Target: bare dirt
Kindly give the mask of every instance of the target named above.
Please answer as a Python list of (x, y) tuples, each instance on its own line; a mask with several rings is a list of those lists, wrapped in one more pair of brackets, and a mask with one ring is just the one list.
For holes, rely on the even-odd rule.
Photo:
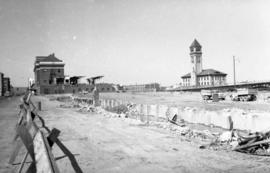
[[(186, 140), (165, 129), (145, 125), (131, 121), (127, 121), (123, 118), (109, 118), (99, 114), (78, 112), (78, 108), (60, 108), (60, 102), (56, 101), (50, 101), (45, 97), (34, 97), (34, 101), (42, 100), (42, 110), (39, 114), (45, 119), (47, 125), (51, 128), (55, 127), (61, 130), (60, 139), (75, 156), (83, 172), (155, 172), (269, 172), (270, 168), (269, 164), (270, 158), (255, 156), (224, 150), (199, 149), (200, 143)], [(0, 172), (10, 172), (15, 171), (15, 167), (7, 166), (7, 161), (12, 148), (10, 147), (15, 124), (17, 120), (16, 114), (18, 113), (19, 97), (0, 101)], [(64, 158), (56, 162), (59, 167), (60, 172), (74, 172), (68, 159)], [(53, 153), (55, 157), (63, 156), (63, 153), (59, 150), (57, 146), (53, 146)]]

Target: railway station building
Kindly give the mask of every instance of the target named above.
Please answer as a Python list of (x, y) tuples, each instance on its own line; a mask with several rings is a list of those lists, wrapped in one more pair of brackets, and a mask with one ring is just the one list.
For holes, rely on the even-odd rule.
[(202, 64), (202, 47), (196, 39), (192, 42), (192, 43), (190, 47), (190, 58), (191, 68), (191, 72), (186, 74), (181, 77), (182, 78), (182, 82), (184, 87), (193, 87), (208, 86), (212, 86), (225, 85), (226, 83), (226, 78), (227, 74), (224, 73), (214, 69), (203, 69)]

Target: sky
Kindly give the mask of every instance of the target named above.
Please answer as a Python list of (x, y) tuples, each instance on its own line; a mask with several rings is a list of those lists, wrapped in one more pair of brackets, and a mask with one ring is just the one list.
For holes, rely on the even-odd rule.
[(270, 80), (270, 70), (269, 66), (270, 60), (270, 0), (264, 0), (138, 0), (82, 0), (78, 1), (70, 0), (0, 0), (0, 72), (11, 78), (12, 86), (27, 86), (28, 77), (34, 77), (33, 67), (36, 56), (44, 56), (54, 53), (57, 57), (65, 62), (65, 75), (82, 75), (87, 76), (104, 75), (103, 82), (123, 84), (138, 84), (156, 82), (166, 86), (181, 83), (181, 76), (191, 71), (189, 48), (192, 42), (196, 38), (202, 46), (203, 69), (211, 68), (228, 74), (227, 79), (228, 83), (233, 82), (233, 56), (236, 56), (236, 81)]

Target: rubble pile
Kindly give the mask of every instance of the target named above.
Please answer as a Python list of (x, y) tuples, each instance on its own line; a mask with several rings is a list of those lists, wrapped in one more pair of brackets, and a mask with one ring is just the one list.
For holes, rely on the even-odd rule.
[(238, 137), (237, 139), (238, 145), (234, 146), (233, 150), (235, 151), (252, 154), (262, 155), (266, 155), (270, 156), (270, 131), (266, 131), (268, 132), (260, 132), (250, 133), (247, 135), (240, 135), (240, 133), (237, 133)]
[(109, 112), (99, 107), (96, 109), (98, 113), (110, 118), (125, 118), (124, 120), (128, 123), (143, 125), (147, 125), (153, 127), (161, 128), (172, 131), (174, 133), (181, 136), (191, 139), (207, 140), (208, 141), (217, 138), (218, 134), (214, 133), (212, 133), (208, 130), (198, 130), (192, 129), (188, 127), (187, 123), (182, 120), (177, 121), (177, 115), (175, 115), (172, 119), (172, 120), (168, 119), (168, 120), (165, 119), (147, 122), (143, 122), (138, 118), (139, 114), (135, 107), (137, 106), (134, 104), (128, 104), (125, 106), (129, 109), (124, 113), (123, 112), (119, 113), (115, 113), (118, 111)]
[(53, 100), (57, 100), (58, 101), (62, 103), (58, 106), (61, 108), (80, 108), (85, 107), (88, 105), (72, 100), (72, 98), (68, 96), (62, 96), (60, 97), (54, 97), (54, 98), (52, 97)]
[(119, 114), (124, 113), (124, 114), (128, 112), (129, 109), (128, 106), (124, 105), (126, 104), (122, 104), (111, 108), (107, 108), (106, 110), (111, 112), (118, 113)]
[(94, 107), (93, 105), (83, 101), (79, 102), (75, 100), (69, 102), (65, 102), (67, 99), (63, 99), (65, 104), (59, 106), (62, 107), (71, 108), (78, 107), (80, 112), (94, 112), (102, 115), (109, 118), (121, 118), (128, 123), (141, 125), (145, 125), (153, 127), (161, 128), (169, 130), (178, 135), (185, 137), (185, 139), (198, 139), (201, 141), (208, 141), (208, 144), (202, 145), (198, 148), (203, 149), (207, 148), (217, 150), (222, 149), (226, 149), (234, 151), (252, 154), (263, 155), (270, 155), (270, 131), (265, 132), (261, 132), (249, 133), (242, 135), (239, 131), (235, 130), (226, 131), (222, 133), (215, 133), (208, 130), (201, 130), (191, 129), (188, 125), (183, 119), (177, 120), (177, 115), (175, 115), (171, 118), (167, 117), (167, 119), (163, 118), (162, 120), (156, 119), (152, 121), (147, 120), (147, 121), (140, 119), (140, 115), (141, 116), (136, 108), (136, 104), (123, 104), (116, 106), (112, 108), (103, 109), (102, 107)]
[(266, 156), (270, 156), (270, 131), (265, 132), (261, 132), (249, 133), (244, 135), (240, 134), (240, 132), (236, 130), (231, 130), (233, 131), (226, 131), (222, 133), (214, 140), (209, 144), (200, 146), (201, 149), (209, 148), (212, 149), (226, 149), (239, 152), (256, 155)]
[(77, 104), (79, 107), (79, 111), (84, 112), (94, 112), (102, 115), (109, 118), (123, 118), (123, 120), (130, 124), (145, 125), (153, 127), (161, 128), (172, 131), (174, 133), (178, 135), (183, 136), (190, 139), (194, 138), (202, 140), (212, 140), (212, 139), (217, 137), (217, 134), (211, 133), (210, 131), (206, 130), (197, 130), (189, 128), (187, 124), (184, 120), (177, 120), (177, 115), (176, 115), (170, 120), (168, 117), (167, 121), (165, 118), (147, 122), (148, 121), (141, 121), (139, 117), (141, 116), (136, 108), (136, 104), (130, 104), (132, 103), (118, 105), (112, 108), (103, 109), (102, 107), (95, 107), (86, 103), (82, 102), (78, 102), (74, 101), (76, 102), (72, 102), (72, 104)]
[(60, 102), (70, 102), (71, 101), (71, 97), (69, 96), (59, 96), (55, 98), (57, 99), (56, 100)]

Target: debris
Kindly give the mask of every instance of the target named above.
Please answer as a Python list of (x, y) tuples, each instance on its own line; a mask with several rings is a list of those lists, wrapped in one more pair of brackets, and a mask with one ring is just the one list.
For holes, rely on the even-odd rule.
[(106, 109), (110, 112), (119, 113), (117, 114), (126, 113), (128, 112), (128, 107), (126, 105), (122, 104), (121, 105), (110, 108), (108, 108)]
[(222, 142), (228, 142), (232, 140), (232, 131), (225, 131), (227, 132), (223, 132), (219, 137), (219, 141)]
[(270, 146), (270, 131), (266, 132), (259, 132), (248, 134), (247, 136), (241, 135), (238, 133), (239, 138), (238, 139), (239, 143), (233, 150), (235, 151), (247, 153), (252, 154), (264, 155), (266, 154), (270, 155), (269, 151), (268, 153)]
[(212, 148), (214, 145), (214, 148), (219, 148), (225, 144), (230, 144), (224, 146), (226, 147), (230, 146), (230, 150), (241, 152), (245, 153), (258, 155), (263, 156), (270, 156), (270, 131), (250, 133), (246, 135), (242, 135), (238, 132), (235, 130), (231, 130), (233, 131), (228, 131), (224, 132), (218, 136), (218, 138), (209, 144), (205, 145), (202, 145), (198, 148), (203, 149), (207, 148), (205, 147)]
[(180, 123), (177, 122), (177, 114), (175, 114), (172, 119), (171, 121), (169, 118), (167, 118), (169, 122), (178, 126), (183, 127), (185, 126), (184, 122), (181, 118)]
[(206, 146), (204, 145), (202, 145), (198, 148), (202, 149), (206, 149)]
[(231, 143), (230, 141), (230, 146), (231, 146), (233, 150), (239, 145), (239, 142), (237, 141), (232, 141)]

